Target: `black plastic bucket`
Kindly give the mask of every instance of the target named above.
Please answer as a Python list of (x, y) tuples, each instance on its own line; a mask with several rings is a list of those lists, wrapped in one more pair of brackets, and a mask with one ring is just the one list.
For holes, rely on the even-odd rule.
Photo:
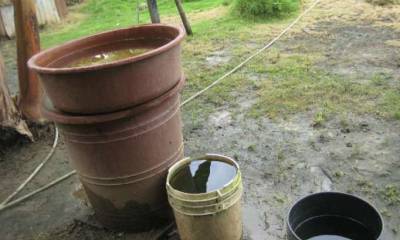
[(348, 194), (335, 192), (323, 192), (304, 197), (294, 204), (287, 217), (287, 228), (288, 240), (376, 240), (380, 239), (383, 229), (383, 221), (381, 216), (374, 206), (364, 200)]

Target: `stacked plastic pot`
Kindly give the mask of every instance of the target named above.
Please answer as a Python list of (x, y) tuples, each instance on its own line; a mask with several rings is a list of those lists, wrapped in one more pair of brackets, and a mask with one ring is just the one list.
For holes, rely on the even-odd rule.
[[(181, 50), (180, 45), (184, 37), (182, 30), (175, 27), (160, 25), (146, 25), (107, 32), (70, 42), (42, 52), (33, 57), (28, 64), (39, 76), (44, 86), (50, 102), (43, 107), (43, 115), (50, 120), (55, 122), (61, 131), (69, 151), (71, 163), (78, 173), (87, 195), (99, 221), (105, 226), (114, 230), (135, 231), (144, 231), (170, 220), (172, 216), (165, 191), (165, 181), (168, 168), (183, 157), (183, 146), (179, 105), (179, 93), (184, 83), (180, 59)], [(71, 62), (84, 56), (93, 55), (106, 51), (112, 51), (127, 47), (134, 48), (146, 48), (151, 49), (140, 55), (92, 66), (66, 67)]]

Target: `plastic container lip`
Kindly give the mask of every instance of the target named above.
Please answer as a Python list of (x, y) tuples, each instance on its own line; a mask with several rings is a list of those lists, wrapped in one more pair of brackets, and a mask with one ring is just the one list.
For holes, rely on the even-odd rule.
[(365, 203), (372, 209), (377, 213), (381, 227), (380, 232), (378, 237), (377, 235), (377, 240), (381, 238), (384, 227), (385, 227), (383, 219), (377, 208), (367, 201), (357, 196), (341, 192), (318, 192), (320, 193), (316, 193), (305, 196), (295, 202), (290, 208), (286, 217), (286, 223), (289, 230), (298, 240), (305, 240), (300, 238), (294, 230), (291, 223), (290, 222), (290, 216), (291, 214), (295, 209), (299, 203), (304, 201), (310, 198), (321, 195), (337, 195), (346, 196), (357, 200)]
[[(184, 31), (180, 28), (175, 27), (165, 24), (145, 24), (143, 25), (102, 32), (94, 35), (80, 38), (75, 40), (69, 41), (59, 46), (53, 47), (43, 51), (37, 54), (31, 58), (28, 62), (28, 66), (36, 71), (40, 73), (60, 74), (67, 73), (72, 73), (85, 72), (104, 69), (110, 68), (127, 64), (136, 62), (157, 55), (170, 49), (178, 45), (185, 36)], [(97, 64), (89, 66), (60, 68), (58, 67), (49, 67), (48, 64), (44, 66), (38, 63), (42, 58), (53, 53), (58, 49), (71, 45), (76, 44), (101, 36), (110, 35), (116, 32), (123, 31), (131, 29), (137, 29), (139, 28), (163, 28), (177, 31), (176, 32), (176, 36), (167, 43), (161, 46), (145, 52), (145, 53), (130, 57), (119, 60), (113, 61), (109, 63)], [(53, 60), (56, 61), (64, 57), (61, 57)], [(113, 43), (119, 42), (118, 40)]]
[[(241, 175), (240, 173), (240, 169), (238, 163), (231, 158), (222, 155), (216, 154), (206, 154), (206, 155), (198, 157), (192, 158), (185, 158), (173, 165), (169, 170), (166, 183), (168, 188), (181, 195), (184, 195), (189, 197), (192, 196), (207, 196), (217, 194), (228, 187), (233, 184), (237, 181), (237, 177)], [(176, 189), (170, 184), (170, 180), (185, 166), (191, 162), (196, 160), (200, 160), (217, 161), (224, 162), (230, 164), (236, 168), (236, 175), (227, 183), (222, 187), (219, 189), (210, 192), (202, 193), (188, 193), (180, 191)], [(175, 174), (170, 173), (174, 170)]]

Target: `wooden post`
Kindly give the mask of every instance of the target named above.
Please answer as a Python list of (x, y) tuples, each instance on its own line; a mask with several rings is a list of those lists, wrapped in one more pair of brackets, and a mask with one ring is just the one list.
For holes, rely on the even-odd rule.
[(183, 7), (182, 4), (181, 0), (175, 0), (176, 5), (182, 21), (185, 28), (186, 32), (188, 35), (192, 35), (193, 34), (191, 26), (188, 20)]
[(160, 18), (157, 5), (157, 0), (147, 0), (147, 3), (151, 19), (152, 23), (160, 23)]
[(35, 6), (33, 0), (14, 0), (15, 24), (17, 48), (17, 56), (19, 83), (20, 92), (18, 106), (24, 117), (32, 121), (37, 122), (42, 120), (40, 110), (43, 91), (37, 75), (28, 69), (27, 62), (31, 56), (40, 51), (40, 42), (38, 30), (38, 24), (35, 11)]

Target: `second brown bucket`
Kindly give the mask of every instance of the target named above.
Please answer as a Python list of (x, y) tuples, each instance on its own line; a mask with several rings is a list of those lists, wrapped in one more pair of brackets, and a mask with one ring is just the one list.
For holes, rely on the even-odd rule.
[(181, 128), (179, 92), (184, 82), (183, 78), (174, 88), (160, 97), (147, 103), (131, 109), (109, 114), (86, 116), (67, 115), (51, 108), (45, 107), (43, 111), (45, 117), (56, 122), (64, 138), (70, 154), (72, 165), (76, 169), (93, 208), (99, 221), (105, 226), (113, 230), (132, 231), (136, 232), (148, 230), (155, 226), (171, 221), (172, 214), (167, 202), (167, 198), (164, 187), (168, 168), (183, 156), (183, 144)]

